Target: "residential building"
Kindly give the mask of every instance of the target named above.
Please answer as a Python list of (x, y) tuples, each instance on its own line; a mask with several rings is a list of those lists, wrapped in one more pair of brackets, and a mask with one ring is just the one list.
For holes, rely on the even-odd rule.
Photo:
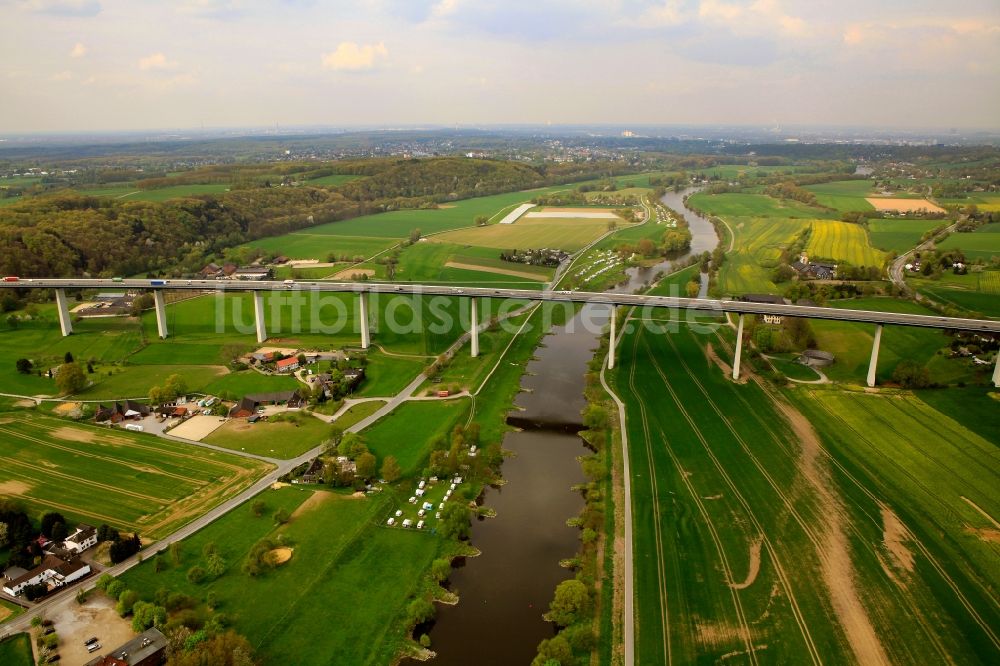
[(4, 592), (13, 596), (20, 594), (28, 585), (45, 584), (51, 589), (58, 588), (80, 579), (89, 574), (91, 570), (90, 565), (76, 558), (66, 561), (54, 555), (48, 554), (37, 567), (11, 580), (7, 580), (3, 587)]
[(82, 523), (77, 526), (76, 531), (64, 540), (63, 547), (74, 552), (79, 553), (89, 548), (94, 546), (98, 543), (97, 530), (92, 526)]
[(293, 372), (300, 367), (298, 359), (295, 357), (289, 357), (277, 361), (275, 365), (277, 372)]
[(110, 407), (100, 404), (95, 415), (95, 422), (105, 422), (118, 423), (125, 420), (137, 420), (145, 417), (151, 415), (151, 409), (146, 405), (130, 400), (116, 401)]

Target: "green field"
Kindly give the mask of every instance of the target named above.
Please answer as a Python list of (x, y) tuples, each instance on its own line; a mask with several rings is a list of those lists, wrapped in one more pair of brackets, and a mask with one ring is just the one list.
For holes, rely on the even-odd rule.
[[(440, 549), (440, 540), (432, 534), (379, 527), (392, 506), (387, 497), (352, 499), (345, 495), (288, 487), (258, 496), (268, 507), (264, 516), (256, 518), (245, 504), (182, 542), (182, 560), (179, 566), (170, 565), (158, 574), (149, 561), (122, 576), (128, 586), (147, 600), (160, 588), (189, 594), (199, 601), (211, 591), (237, 631), (248, 638), (255, 651), (255, 657), (266, 665), (288, 663), (289, 654), (302, 666), (345, 664), (389, 664), (405, 638), (397, 624), (406, 604), (421, 584), (421, 576)], [(241, 572), (241, 564), (254, 543), (265, 537), (283, 541), (294, 549), (292, 559), (277, 569), (253, 578)], [(211, 541), (230, 565), (225, 575), (198, 586), (187, 581), (186, 570), (201, 562), (203, 546)], [(276, 528), (270, 516), (281, 507), (293, 514), (288, 524)]]
[(722, 216), (728, 219), (733, 216), (746, 217), (795, 218), (807, 218), (836, 219), (839, 215), (829, 211), (791, 200), (781, 200), (761, 194), (731, 193), (713, 194), (697, 193), (690, 196), (688, 200), (689, 206), (703, 211), (708, 214)]
[(247, 486), (265, 471), (265, 464), (176, 442), (128, 432), (75, 423), (27, 412), (13, 412), (0, 415), (0, 455), (5, 461), (0, 477), (0, 494), (19, 499), (38, 515), (56, 509), (72, 519), (98, 525), (102, 523), (139, 532), (146, 538), (156, 538), (171, 532)]
[(393, 454), (397, 459), (405, 477), (420, 473), (429, 456), (431, 441), (438, 435), (447, 435), (458, 421), (468, 415), (469, 401), (465, 399), (406, 402), (368, 428), (363, 433), (369, 449), (377, 458), (380, 465), (385, 456)]
[[(434, 242), (422, 242), (408, 247), (402, 252), (395, 281), (426, 282), (448, 282), (452, 271), (460, 271), (473, 274), (470, 283), (527, 283), (547, 281), (552, 275), (555, 269), (504, 262), (499, 259), (499, 249), (454, 243), (445, 240), (453, 235), (466, 232), (452, 232), (436, 237)], [(449, 267), (449, 263), (459, 265), (464, 268)], [(501, 224), (490, 228), (501, 228)]]
[(332, 424), (344, 430), (345, 430), (373, 414), (386, 405), (386, 402), (381, 400), (372, 400), (353, 405)]
[[(950, 339), (938, 330), (888, 325), (883, 331), (877, 368), (877, 381), (889, 381), (900, 360), (908, 359), (926, 365), (933, 381), (949, 384), (961, 381), (985, 381), (985, 371), (975, 369), (967, 359), (949, 359), (938, 352), (948, 346)], [(864, 381), (867, 372), (875, 329), (873, 325), (827, 320), (813, 320), (811, 325), (816, 337), (818, 348), (835, 354), (836, 362), (823, 370), (833, 380), (860, 383)], [(920, 314), (934, 314), (931, 310), (911, 301), (880, 297), (830, 301), (829, 307)]]
[(434, 237), (433, 241), (464, 245), (503, 249), (527, 249), (556, 248), (571, 252), (582, 248), (608, 231), (608, 220), (576, 218), (558, 219), (532, 218), (522, 218), (512, 225), (498, 225), (452, 231)]
[(725, 262), (719, 271), (718, 284), (724, 294), (760, 293), (775, 293), (778, 289), (770, 279), (773, 269), (778, 265), (783, 248), (792, 243), (797, 236), (807, 229), (809, 223), (798, 219), (738, 217), (727, 219), (736, 237), (733, 252), (727, 253)]
[(22, 632), (4, 639), (0, 643), (0, 664), (7, 666), (33, 666), (34, 662), (31, 644), (31, 639), (28, 633)]
[(282, 254), (292, 259), (317, 259), (325, 262), (332, 253), (339, 261), (343, 257), (347, 257), (349, 261), (367, 259), (398, 244), (398, 239), (349, 235), (342, 236), (319, 232), (319, 226), (308, 230), (275, 237), (261, 239), (248, 244), (251, 247)]
[(205, 443), (263, 456), (282, 459), (294, 458), (322, 444), (330, 435), (330, 426), (325, 422), (309, 414), (300, 412), (289, 412), (294, 415), (293, 420), (273, 421), (261, 421), (251, 424), (244, 419), (232, 419), (203, 439)]
[(836, 209), (843, 212), (856, 211), (868, 211), (873, 210), (873, 206), (866, 201), (865, 197), (872, 196), (873, 190), (873, 182), (869, 180), (849, 180), (847, 181), (837, 181), (807, 186), (803, 188), (816, 194), (817, 201), (820, 205)]
[[(995, 442), (986, 442), (943, 416), (941, 431), (932, 429), (936, 413), (928, 409), (907, 421), (884, 420), (896, 440), (911, 440), (907, 449), (884, 443), (869, 424), (870, 446), (886, 450), (906, 470), (898, 474), (869, 452), (854, 459), (858, 467), (847, 468), (825, 451), (832, 437), (851, 437), (847, 428), (795, 416), (795, 409), (777, 407), (771, 394), (754, 382), (733, 385), (704, 355), (703, 344), (710, 341), (723, 358), (731, 358), (731, 333), (698, 337), (683, 327), (676, 335), (626, 332), (614, 381), (627, 406), (635, 523), (636, 663), (710, 663), (732, 659), (770, 663), (905, 663), (993, 661), (997, 648), (986, 638), (983, 627), (996, 627), (1000, 615), (987, 590), (996, 586), (995, 553), (985, 541), (973, 546), (975, 535), (964, 533), (965, 525), (989, 527), (969, 506), (945, 525), (948, 535), (924, 534), (922, 543), (908, 537), (919, 526), (916, 514), (941, 515), (933, 495), (950, 486), (948, 505), (957, 510), (959, 490), (997, 516), (995, 487), (1000, 466)], [(947, 473), (950, 480), (930, 486), (925, 494), (874, 483), (854, 471), (862, 467), (906, 484), (906, 472), (928, 476)], [(861, 419), (861, 410), (848, 406), (837, 411)], [(947, 545), (949, 558), (942, 558), (936, 548)], [(818, 424), (821, 440), (814, 435), (809, 422)], [(805, 398), (807, 389), (796, 388), (793, 396)], [(816, 404), (831, 404), (826, 394)]]
[(938, 302), (958, 307), (989, 317), (1000, 317), (1000, 271), (989, 270), (972, 272), (962, 275), (946, 272), (936, 279), (917, 277), (908, 278), (909, 283), (921, 293)]
[(810, 257), (829, 259), (842, 262), (847, 262), (855, 266), (870, 266), (881, 267), (884, 262), (884, 254), (870, 247), (866, 231), (861, 225), (829, 220), (816, 220), (812, 224), (811, 234), (806, 249)]
[(940, 220), (927, 220), (903, 218), (893, 219), (873, 219), (868, 221), (869, 237), (873, 246), (884, 251), (893, 251), (899, 254), (906, 252), (918, 245), (923, 235), (933, 229), (941, 226), (945, 223)]
[(953, 233), (936, 245), (940, 250), (961, 249), (968, 260), (980, 259), (989, 262), (992, 258), (1000, 256), (1000, 224), (995, 223), (982, 226), (970, 233)]

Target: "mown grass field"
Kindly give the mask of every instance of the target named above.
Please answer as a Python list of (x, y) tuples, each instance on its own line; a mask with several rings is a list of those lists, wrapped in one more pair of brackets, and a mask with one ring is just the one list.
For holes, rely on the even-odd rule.
[(982, 226), (970, 233), (952, 233), (945, 239), (937, 244), (938, 249), (961, 249), (968, 259), (979, 259), (988, 261), (994, 257), (1000, 256), (1000, 224), (995, 223)]
[[(255, 650), (255, 657), (266, 665), (286, 664), (290, 655), (302, 666), (389, 663), (404, 638), (397, 621), (420, 583), (420, 576), (440, 550), (441, 541), (433, 534), (379, 527), (390, 508), (389, 497), (354, 499), (346, 495), (288, 487), (258, 496), (268, 506), (264, 516), (255, 518), (248, 505), (243, 505), (182, 542), (181, 565), (170, 564), (158, 574), (149, 561), (127, 572), (122, 578), (145, 599), (151, 599), (160, 587), (202, 599), (211, 591), (237, 631), (247, 637)], [(241, 572), (241, 565), (254, 543), (265, 537), (283, 541), (294, 549), (292, 559), (277, 569), (255, 578)], [(224, 576), (198, 586), (187, 581), (186, 570), (202, 561), (202, 548), (210, 542), (216, 544), (229, 566)], [(288, 524), (276, 528), (270, 516), (281, 507), (293, 515)]]
[(404, 403), (374, 424), (365, 429), (363, 434), (369, 449), (377, 457), (379, 466), (386, 455), (395, 455), (405, 477), (421, 472), (429, 457), (431, 441), (438, 435), (447, 436), (456, 423), (467, 416), (470, 405), (468, 398), (436, 401), (418, 401)]
[(862, 226), (839, 221), (827, 220), (817, 220), (812, 223), (811, 233), (806, 249), (810, 257), (830, 259), (841, 262), (847, 262), (855, 266), (873, 266), (880, 267), (884, 262), (885, 254), (871, 247), (866, 231)]
[[(465, 245), (441, 240), (460, 232), (452, 232), (435, 238), (434, 242), (421, 242), (406, 248), (402, 252), (395, 280), (411, 282), (448, 282), (452, 271), (459, 270), (472, 276), (472, 283), (501, 283), (506, 284), (537, 283), (549, 280), (555, 269), (504, 262), (499, 258), (500, 250), (494, 248)], [(447, 264), (457, 264), (467, 268), (457, 269)], [(512, 272), (522, 274), (511, 276)], [(498, 225), (490, 228), (503, 228)]]
[(30, 636), (27, 632), (22, 632), (4, 639), (0, 643), (0, 664), (4, 664), (4, 666), (33, 666), (34, 663)]
[(511, 225), (497, 225), (452, 231), (433, 237), (432, 241), (499, 249), (556, 248), (572, 252), (582, 248), (608, 231), (608, 220), (579, 218), (551, 219), (524, 218)]
[(373, 400), (356, 404), (352, 406), (331, 424), (345, 430), (366, 418), (380, 409), (387, 403), (381, 400)]
[(37, 515), (56, 509), (72, 520), (98, 525), (104, 523), (123, 529), (140, 532), (144, 537), (155, 538), (171, 532), (247, 486), (266, 471), (264, 464), (180, 443), (124, 431), (74, 423), (29, 412), (0, 413), (0, 453), (5, 461), (0, 476), (0, 494), (20, 499)]
[(329, 424), (315, 417), (303, 413), (300, 418), (294, 421), (261, 421), (251, 424), (244, 419), (233, 419), (224, 424), (202, 440), (206, 443), (230, 449), (274, 458), (285, 459), (294, 458), (319, 445), (329, 438), (330, 430)]
[(367, 259), (397, 244), (399, 239), (348, 235), (335, 235), (319, 232), (318, 226), (303, 231), (276, 237), (265, 238), (249, 243), (251, 247), (282, 254), (292, 259), (314, 259), (326, 261), (331, 254), (338, 260), (345, 256), (350, 260)]
[(929, 220), (897, 218), (895, 219), (875, 219), (869, 220), (868, 227), (871, 244), (880, 250), (891, 251), (901, 254), (917, 246), (925, 233), (944, 224), (942, 220)]
[[(941, 430), (934, 429), (938, 413), (928, 409), (906, 421), (876, 420), (877, 428), (896, 430), (892, 441), (910, 438), (910, 445), (890, 454), (904, 470), (891, 469), (872, 448), (888, 451), (896, 445), (881, 441), (870, 423), (861, 430), (872, 444), (847, 466), (832, 443), (854, 435), (850, 429), (803, 416), (756, 383), (734, 384), (705, 356), (704, 343), (710, 342), (721, 357), (731, 359), (731, 332), (699, 337), (684, 328), (667, 336), (640, 330), (625, 333), (614, 382), (627, 407), (635, 523), (636, 627), (637, 663), (708, 663), (724, 659), (768, 663), (863, 663), (992, 662), (999, 648), (987, 633), (997, 627), (998, 607), (987, 586), (995, 588), (997, 571), (984, 572), (990, 543), (974, 544), (963, 522), (981, 529), (988, 525), (968, 507), (948, 523), (938, 523), (947, 533), (923, 533), (921, 520), (941, 514), (933, 494), (947, 490), (949, 506), (957, 507), (956, 490), (984, 499), (1000, 471), (996, 447), (943, 417)], [(920, 492), (907, 485), (911, 476), (922, 478), (944, 473), (950, 478)], [(848, 405), (832, 408), (854, 419), (866, 418), (859, 408)], [(995, 492), (985, 510), (1000, 511)], [(790, 390), (798, 405), (808, 389)], [(832, 404), (825, 396), (816, 400), (816, 406)], [(898, 410), (910, 414), (909, 405), (899, 403)]]
[(869, 211), (874, 209), (864, 198), (872, 195), (873, 187), (873, 182), (869, 180), (849, 180), (847, 181), (836, 181), (806, 186), (804, 188), (814, 193), (820, 205), (836, 209), (843, 212), (854, 211)]

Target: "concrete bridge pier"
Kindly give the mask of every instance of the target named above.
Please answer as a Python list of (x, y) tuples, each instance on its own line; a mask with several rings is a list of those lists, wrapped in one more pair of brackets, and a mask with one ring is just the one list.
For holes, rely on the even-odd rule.
[(55, 292), (58, 313), (61, 332), (63, 336), (67, 336), (73, 333), (72, 323), (69, 312), (65, 290), (58, 287)]
[(877, 326), (872, 349), (870, 363), (867, 376), (867, 385), (870, 387), (874, 387), (876, 382), (876, 373), (878, 356), (880, 345), (880, 341), (884, 325), (880, 324)]
[(263, 299), (263, 292), (257, 291), (253, 291), (254, 301), (254, 308), (256, 329), (257, 339), (258, 343), (263, 343), (267, 338), (264, 306)]
[(995, 387), (1000, 388), (1000, 350), (998, 350), (996, 360), (995, 367), (992, 379), (993, 383)]
[(733, 371), (733, 379), (738, 381), (740, 374), (740, 369), (743, 341), (744, 319), (744, 315), (740, 314), (738, 318), (737, 335)]
[(158, 334), (161, 339), (166, 339), (168, 335), (168, 331), (165, 310), (165, 300), (163, 290), (157, 290), (153, 292)]
[(471, 300), (470, 325), (471, 341), (471, 357), (478, 357), (479, 353), (479, 328), (478, 305), (477, 300), (474, 296)]
[(370, 345), (369, 314), (368, 313), (368, 296), (367, 292), (360, 292), (359, 297), (361, 336), (361, 345), (362, 349), (368, 349)]
[(616, 339), (616, 320), (617, 308), (612, 305), (610, 309), (610, 327), (609, 348), (607, 368), (610, 370), (614, 369), (615, 363)]

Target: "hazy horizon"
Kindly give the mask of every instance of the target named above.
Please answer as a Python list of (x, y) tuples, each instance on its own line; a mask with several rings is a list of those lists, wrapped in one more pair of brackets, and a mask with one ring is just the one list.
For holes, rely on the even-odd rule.
[(5, 103), (0, 109), (0, 134), (15, 134), (288, 128), (370, 128), (541, 126), (835, 127), (863, 129), (992, 131), (1000, 127), (1000, 4), (986, 0), (968, 0), (942, 5), (928, 1), (844, 2), (681, 0), (546, 0), (332, 1), (186, 0), (158, 5), (110, 0), (0, 0), (7, 18), (0, 26), (0, 52), (6, 61)]

